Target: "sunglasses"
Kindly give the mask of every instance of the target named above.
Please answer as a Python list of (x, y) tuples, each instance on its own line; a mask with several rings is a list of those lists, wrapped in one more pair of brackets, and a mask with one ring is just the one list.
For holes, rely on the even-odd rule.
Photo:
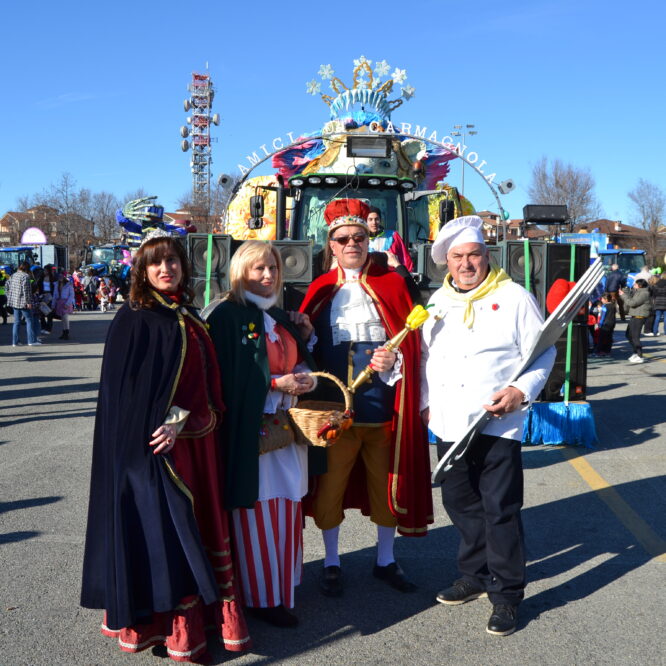
[(357, 233), (350, 235), (344, 235), (331, 238), (331, 240), (338, 243), (343, 246), (346, 246), (352, 238), (355, 243), (359, 245), (369, 238), (366, 233)]

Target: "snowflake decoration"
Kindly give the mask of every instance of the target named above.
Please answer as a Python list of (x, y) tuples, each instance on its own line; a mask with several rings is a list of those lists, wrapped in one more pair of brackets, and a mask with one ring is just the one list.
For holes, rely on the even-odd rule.
[(357, 88), (360, 89), (369, 89), (371, 86), (370, 82), (362, 78), (359, 78), (357, 82)]
[(314, 79), (306, 83), (306, 93), (313, 95), (317, 95), (321, 90), (321, 85)]
[(364, 55), (361, 55), (359, 59), (355, 59), (354, 62), (354, 67), (358, 67), (366, 63), (369, 67), (370, 65), (371, 67), (372, 61), (368, 60)]
[(396, 85), (400, 85), (404, 83), (407, 78), (407, 74), (405, 69), (396, 68), (392, 74), (391, 77)]
[(402, 96), (407, 100), (411, 99), (414, 96), (415, 90), (414, 86), (409, 85), (405, 86), (401, 89)]
[(376, 62), (376, 67), (375, 65), (374, 73), (376, 77), (380, 78), (384, 77), (388, 75), (390, 71), (390, 66), (385, 59), (380, 62)]
[(334, 71), (331, 65), (329, 64), (324, 65), (322, 64), (319, 69), (318, 73), (321, 78), (325, 80), (331, 80), (334, 74)]

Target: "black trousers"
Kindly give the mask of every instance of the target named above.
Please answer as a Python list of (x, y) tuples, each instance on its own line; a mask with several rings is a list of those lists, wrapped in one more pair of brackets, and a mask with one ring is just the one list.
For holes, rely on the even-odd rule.
[(640, 337), (645, 318), (641, 317), (631, 317), (628, 323), (625, 335), (631, 346), (635, 354), (642, 357), (642, 349)]
[[(518, 605), (524, 596), (525, 580), (525, 559), (524, 536), (520, 512), (523, 502), (523, 476), (520, 441), (482, 434), (461, 460), (456, 461), (444, 478), (442, 485), (442, 498), (444, 507), (461, 537), (458, 555), (458, 567), (462, 578), (486, 590), (492, 604)], [(448, 449), (451, 443), (437, 445), (440, 457)]]
[(597, 351), (601, 353), (610, 353), (612, 348), (613, 340), (613, 330), (609, 330), (601, 328), (598, 332)]

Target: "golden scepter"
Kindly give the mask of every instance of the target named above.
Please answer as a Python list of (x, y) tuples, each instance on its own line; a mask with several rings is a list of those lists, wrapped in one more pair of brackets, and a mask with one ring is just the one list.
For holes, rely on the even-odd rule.
[[(423, 306), (417, 304), (413, 309), (408, 316), (405, 323), (405, 327), (396, 335), (387, 342), (382, 348), (388, 351), (393, 351), (399, 347), (406, 337), (409, 332), (416, 330), (428, 319), (429, 314)], [(348, 388), (351, 393), (355, 393), (355, 390), (367, 381), (369, 381), (371, 376), (376, 372), (369, 363), (363, 371), (362, 371)]]

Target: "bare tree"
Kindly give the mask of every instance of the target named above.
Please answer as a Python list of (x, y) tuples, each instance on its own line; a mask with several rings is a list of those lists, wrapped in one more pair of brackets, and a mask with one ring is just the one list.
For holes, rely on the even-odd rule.
[(110, 242), (120, 237), (122, 231), (116, 220), (116, 211), (123, 206), (119, 201), (116, 196), (108, 192), (103, 191), (93, 194), (92, 198), (93, 210), (93, 215), (92, 219), (95, 225), (95, 232), (102, 242)]
[(45, 211), (40, 217), (40, 225), (47, 236), (51, 241), (69, 247), (70, 252), (82, 247), (86, 241), (93, 238), (93, 224), (88, 216), (90, 195), (89, 190), (77, 190), (76, 181), (70, 173), (63, 173), (58, 180), (41, 193), (20, 199), (19, 204), (31, 208), (46, 206), (53, 210)]
[(534, 166), (532, 170), (532, 180), (527, 191), (532, 203), (546, 205), (567, 205), (568, 211), (572, 225), (590, 221), (598, 218), (600, 214), (600, 208), (594, 192), (595, 182), (593, 177), (588, 169), (581, 169), (555, 158), (550, 165), (547, 157), (542, 157)]
[(666, 234), (658, 232), (664, 224), (664, 214), (666, 206), (666, 195), (660, 187), (650, 182), (640, 178), (635, 188), (629, 192), (628, 196), (635, 206), (635, 221), (648, 232), (647, 245), (646, 249), (649, 261), (652, 265), (659, 263), (660, 253), (660, 240), (666, 240)]
[(187, 212), (189, 218), (197, 228), (197, 231), (201, 233), (209, 233), (213, 232), (215, 224), (215, 220), (212, 215), (206, 204), (201, 201), (201, 197), (196, 201), (193, 199), (191, 190), (182, 195), (177, 201), (178, 210)]

